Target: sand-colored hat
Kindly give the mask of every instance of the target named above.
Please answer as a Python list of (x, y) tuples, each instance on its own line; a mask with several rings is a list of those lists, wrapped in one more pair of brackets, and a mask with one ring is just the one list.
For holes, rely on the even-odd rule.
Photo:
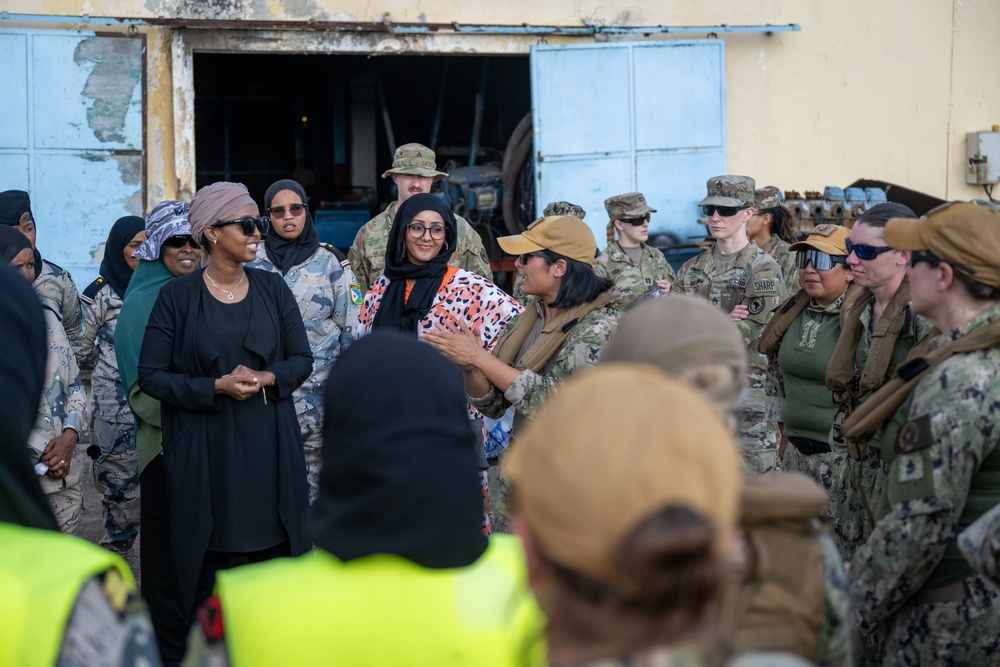
[(850, 230), (840, 225), (825, 223), (816, 226), (812, 229), (809, 235), (805, 240), (794, 243), (789, 246), (789, 251), (796, 251), (814, 249), (835, 256), (846, 256), (850, 254), (846, 247), (846, 241), (850, 234)]
[(435, 152), (429, 148), (418, 143), (409, 143), (398, 147), (395, 152), (392, 167), (381, 175), (384, 179), (391, 174), (414, 175), (430, 177), (436, 180), (446, 178), (449, 174), (437, 170)]
[(583, 221), (573, 216), (564, 215), (540, 218), (531, 224), (525, 232), (515, 235), (500, 237), (497, 240), (502, 249), (510, 255), (519, 255), (544, 250), (548, 250), (592, 266), (596, 263), (597, 246), (593, 233)]

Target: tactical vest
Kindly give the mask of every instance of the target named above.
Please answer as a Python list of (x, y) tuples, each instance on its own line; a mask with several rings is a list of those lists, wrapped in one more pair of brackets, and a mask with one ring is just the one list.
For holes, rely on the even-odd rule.
[(818, 515), (828, 500), (824, 491), (807, 476), (799, 473), (772, 473), (745, 478), (741, 504), (740, 526), (744, 534), (742, 562), (723, 591), (721, 626), (725, 637), (731, 642), (735, 653), (747, 651), (784, 651), (798, 655), (812, 662), (817, 660), (824, 613), (826, 581)]
[(227, 648), (233, 665), (304, 665), (311, 664), (443, 666), (452, 665), (502, 666), (544, 663), (544, 620), (528, 586), (523, 551), (515, 536), (493, 535), (484, 554), (468, 567), (449, 569), (428, 569), (395, 555), (373, 555), (344, 563), (321, 549), (299, 558), (277, 560), (218, 573), (216, 591), (221, 600)]
[(21, 667), (43, 666), (48, 667), (56, 663), (63, 638), (74, 604), (84, 584), (90, 579), (115, 568), (130, 585), (135, 585), (131, 573), (122, 559), (107, 551), (80, 539), (56, 532), (0, 522), (0, 640), (0, 665), (17, 665)]

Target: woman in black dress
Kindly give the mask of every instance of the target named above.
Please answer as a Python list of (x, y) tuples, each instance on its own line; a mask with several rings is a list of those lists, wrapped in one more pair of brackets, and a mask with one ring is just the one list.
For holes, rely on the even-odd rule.
[(312, 358), (300, 313), (290, 290), (278, 274), (244, 270), (243, 263), (253, 260), (268, 223), (242, 184), (216, 183), (200, 190), (193, 199), (189, 216), (192, 235), (209, 255), (206, 267), (164, 285), (150, 316), (139, 362), (139, 387), (161, 402), (164, 458), (169, 506), (179, 520), (171, 522), (180, 607), (190, 625), (196, 606), (211, 593), (216, 571), (235, 565), (302, 553), (309, 548), (302, 529), (307, 503), (303, 450), (291, 394), (311, 374)]

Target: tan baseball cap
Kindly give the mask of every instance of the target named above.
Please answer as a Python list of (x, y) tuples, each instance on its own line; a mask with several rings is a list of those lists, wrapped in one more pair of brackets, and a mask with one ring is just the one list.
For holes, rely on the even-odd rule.
[(390, 174), (415, 175), (434, 178), (436, 180), (446, 178), (449, 174), (437, 170), (436, 163), (436, 156), (433, 150), (418, 143), (409, 143), (398, 147), (395, 152), (392, 167), (382, 174), (382, 178), (387, 178)]
[(522, 234), (500, 237), (497, 240), (502, 249), (510, 255), (518, 255), (545, 250), (551, 251), (592, 266), (596, 263), (597, 245), (591, 229), (580, 219), (572, 216), (562, 215), (541, 218), (535, 221)]
[(795, 251), (813, 249), (832, 255), (841, 256), (846, 256), (850, 254), (846, 247), (846, 241), (850, 234), (850, 230), (840, 225), (826, 223), (815, 226), (812, 230), (805, 240), (794, 243), (789, 246), (789, 251)]
[(1000, 212), (988, 207), (966, 202), (949, 202), (935, 208), (920, 219), (892, 218), (885, 225), (885, 243), (894, 249), (916, 251), (927, 251), (953, 266), (955, 270), (977, 282), (994, 287), (1000, 288)]
[(736, 441), (709, 401), (691, 387), (646, 364), (617, 363), (600, 365), (567, 381), (509, 450), (503, 461), (504, 476), (513, 484), (516, 512), (528, 525), (540, 551), (552, 561), (612, 586), (626, 595), (634, 594), (641, 585), (619, 569), (616, 556), (623, 541), (642, 521), (671, 506), (687, 507), (711, 521), (717, 529), (717, 548), (722, 551), (736, 521), (742, 474)]

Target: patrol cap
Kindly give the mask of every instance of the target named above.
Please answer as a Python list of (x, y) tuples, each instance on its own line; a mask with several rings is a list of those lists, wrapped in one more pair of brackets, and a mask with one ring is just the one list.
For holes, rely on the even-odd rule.
[(637, 593), (643, 585), (622, 571), (617, 557), (624, 539), (643, 522), (668, 507), (684, 507), (694, 511), (714, 524), (717, 553), (723, 553), (736, 519), (742, 474), (736, 441), (710, 402), (687, 384), (664, 374), (660, 369), (644, 364), (612, 363), (573, 376), (551, 398), (506, 455), (502, 465), (505, 477), (513, 484), (516, 512), (528, 525), (541, 553), (556, 563), (616, 588), (626, 596)]
[(586, 211), (580, 206), (567, 201), (558, 201), (547, 204), (543, 211), (543, 217), (563, 215), (569, 215), (581, 219), (585, 219)]
[(391, 168), (382, 174), (382, 178), (387, 178), (390, 174), (415, 175), (432, 178), (436, 180), (445, 178), (449, 174), (437, 170), (436, 163), (436, 156), (433, 150), (418, 143), (408, 143), (398, 147), (395, 152)]
[(1000, 213), (992, 208), (964, 202), (948, 202), (929, 211), (925, 217), (917, 219), (893, 218), (887, 221), (885, 228), (885, 243), (894, 249), (916, 251), (929, 251), (942, 260), (952, 265), (955, 270), (977, 282), (1000, 289)]
[(783, 205), (783, 196), (780, 190), (774, 186), (765, 186), (762, 188), (755, 190), (754, 197), (754, 207), (759, 211), (765, 209), (772, 209)]
[(17, 226), (26, 222), (32, 218), (30, 197), (27, 192), (19, 190), (8, 190), (0, 193), (0, 224), (7, 226)]
[(789, 251), (794, 251), (814, 249), (831, 255), (846, 256), (850, 254), (846, 248), (846, 241), (850, 234), (850, 230), (840, 225), (825, 223), (815, 226), (805, 240), (794, 243), (789, 246)]
[(644, 216), (652, 212), (656, 212), (656, 209), (649, 207), (643, 195), (637, 192), (633, 192), (614, 196), (606, 199), (604, 203), (609, 219), (614, 220), (619, 220), (627, 218), (636, 218)]
[(698, 204), (699, 206), (710, 205), (734, 207), (743, 207), (754, 206), (755, 181), (752, 177), (736, 175), (723, 175), (707, 179), (707, 196)]
[(515, 235), (500, 237), (497, 240), (502, 249), (509, 254), (516, 255), (548, 250), (592, 266), (596, 263), (597, 245), (591, 229), (578, 218), (567, 215), (542, 217), (532, 223), (525, 232)]

